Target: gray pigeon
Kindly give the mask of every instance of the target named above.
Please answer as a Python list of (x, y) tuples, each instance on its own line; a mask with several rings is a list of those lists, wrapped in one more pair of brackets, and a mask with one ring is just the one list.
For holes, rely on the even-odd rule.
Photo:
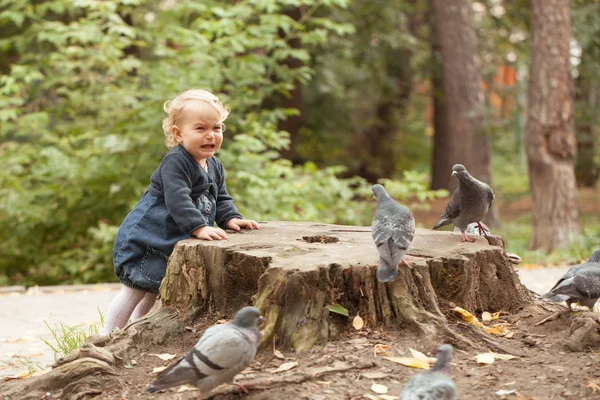
[(400, 394), (400, 400), (454, 400), (457, 398), (456, 391), (456, 386), (450, 375), (450, 363), (453, 347), (447, 343), (439, 347), (436, 356), (437, 359), (431, 371), (416, 375), (411, 378)]
[(592, 309), (600, 296), (600, 249), (594, 251), (588, 261), (582, 264), (576, 265), (571, 268), (563, 275), (549, 292), (541, 296), (541, 298), (557, 302), (565, 301), (571, 310), (571, 304), (577, 302)]
[(377, 271), (377, 279), (381, 282), (389, 282), (394, 280), (398, 273), (398, 266), (401, 261), (410, 268), (412, 268), (403, 258), (413, 239), (415, 230), (415, 220), (410, 210), (397, 202), (390, 197), (382, 185), (377, 184), (372, 187), (372, 195), (376, 197), (377, 201), (377, 205), (372, 222), (372, 236), (380, 256)]
[(231, 382), (236, 375), (250, 365), (256, 354), (261, 335), (257, 325), (264, 319), (258, 309), (248, 306), (237, 312), (233, 321), (228, 323), (213, 326), (207, 329), (193, 348), (189, 351), (176, 362), (160, 373), (152, 384), (147, 387), (146, 391), (151, 393), (174, 386), (189, 384), (196, 386), (204, 393), (208, 392), (222, 383)]
[(486, 228), (480, 221), (485, 217), (495, 198), (493, 191), (487, 184), (472, 177), (464, 166), (460, 164), (455, 164), (452, 169), (452, 176), (456, 175), (459, 181), (459, 185), (452, 195), (440, 220), (432, 229), (436, 229), (451, 223), (458, 227), (462, 234), (462, 241), (474, 242), (475, 240), (468, 237), (465, 233), (470, 223), (477, 223), (480, 233), (487, 237)]

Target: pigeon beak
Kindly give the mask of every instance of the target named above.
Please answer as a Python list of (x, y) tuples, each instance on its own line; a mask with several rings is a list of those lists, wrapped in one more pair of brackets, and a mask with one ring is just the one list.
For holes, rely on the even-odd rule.
[(458, 173), (455, 171), (453, 171), (451, 175), (452, 177), (456, 175)]
[(374, 197), (375, 196), (374, 192), (371, 192), (371, 197)]

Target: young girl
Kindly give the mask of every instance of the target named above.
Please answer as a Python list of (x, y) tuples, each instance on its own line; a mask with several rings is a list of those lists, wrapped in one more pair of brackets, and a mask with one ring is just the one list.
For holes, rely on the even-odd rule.
[[(223, 138), (224, 122), (230, 111), (216, 96), (204, 90), (187, 90), (164, 104), (164, 111), (169, 115), (162, 121), (166, 145), (170, 150), (150, 178), (150, 184), (134, 209), (127, 215), (116, 236), (113, 252), (115, 273), (122, 283), (122, 288), (110, 305), (101, 334), (107, 335), (116, 327), (122, 328), (130, 318), (134, 320), (144, 316), (155, 303), (160, 284), (165, 275), (168, 258), (177, 242), (192, 237), (207, 240), (217, 240), (226, 239), (225, 227), (239, 232), (240, 228), (261, 229), (256, 221), (243, 219), (233, 203), (233, 198), (227, 193), (223, 164), (213, 155), (220, 149)], [(213, 227), (215, 221), (220, 228)]]

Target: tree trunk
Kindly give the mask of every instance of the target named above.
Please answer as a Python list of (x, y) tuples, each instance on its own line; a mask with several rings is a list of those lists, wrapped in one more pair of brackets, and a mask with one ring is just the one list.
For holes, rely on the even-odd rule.
[(482, 114), (484, 107), (478, 51), (478, 42), (472, 15), (471, 2), (467, 0), (432, 0), (433, 21), (432, 42), (434, 56), (437, 52), (438, 42), (441, 56), (441, 67), (440, 82), (433, 80), (435, 115), (434, 155), (432, 171), (432, 189), (445, 188), (453, 191), (457, 186), (457, 179), (451, 179), (451, 170), (453, 165), (458, 163), (463, 164), (479, 179), (488, 178), (487, 183), (490, 184), (490, 146), (487, 134), (481, 132)]
[[(576, 81), (576, 108), (578, 109), (576, 121), (577, 154), (576, 163), (576, 172), (577, 184), (586, 187), (594, 187), (599, 177), (599, 165), (595, 162), (596, 146), (596, 138), (600, 133), (596, 127), (599, 121), (597, 114), (600, 107), (600, 74), (596, 71), (599, 59), (598, 55), (594, 58), (593, 54), (598, 52), (593, 47), (598, 45), (596, 41), (592, 44), (582, 49), (582, 53), (581, 62), (579, 68), (579, 75)], [(600, 0), (597, 6), (597, 11), (600, 15)]]
[(579, 235), (577, 195), (573, 161), (576, 149), (575, 137), (573, 129), (573, 101), (570, 91), (570, 54), (569, 50), (570, 30), (570, 9), (568, 0), (532, 0), (533, 14), (531, 29), (532, 46), (528, 100), (528, 116), (525, 141), (528, 161), (530, 184), (532, 196), (532, 234), (529, 246), (532, 249), (542, 249), (548, 252), (569, 242), (573, 235)]
[[(278, 106), (284, 108), (289, 108), (298, 110), (298, 114), (289, 116), (278, 123), (278, 129), (290, 133), (290, 145), (288, 149), (281, 151), (281, 156), (296, 164), (304, 162), (298, 155), (297, 148), (300, 138), (300, 130), (306, 119), (306, 111), (304, 105), (304, 100), (301, 82), (297, 80), (294, 83), (294, 88), (289, 91), (289, 96), (281, 96), (278, 102)], [(283, 63), (291, 70), (297, 69), (303, 66), (303, 62), (295, 58), (288, 58)], [(302, 16), (302, 9), (297, 7), (286, 11), (285, 14), (297, 22)], [(293, 49), (301, 48), (300, 38), (292, 38), (287, 41), (289, 46)]]
[[(470, 0), (430, 0), (432, 9), (431, 36), (432, 54), (433, 58), (432, 89), (434, 109), (434, 138), (431, 188), (455, 190), (458, 185), (457, 179), (451, 179), (451, 170), (453, 165), (459, 163), (465, 165), (474, 177), (491, 185), (491, 139), (489, 133), (482, 128), (482, 114), (484, 110), (484, 98), (481, 86), (480, 60), (478, 54), (478, 41), (474, 25)], [(498, 227), (498, 211), (494, 205), (484, 220), (491, 227)]]
[[(253, 304), (263, 312), (266, 320), (262, 327), (262, 347), (275, 346), (305, 351), (316, 343), (334, 339), (347, 328), (354, 317), (359, 313), (369, 329), (389, 328), (404, 331), (414, 339), (432, 345), (446, 341), (473, 349), (506, 352), (507, 345), (479, 329), (455, 322), (459, 315), (451, 309), (458, 306), (473, 313), (502, 311), (510, 314), (533, 302), (528, 290), (522, 285), (505, 252), (501, 238), (492, 235), (489, 245), (482, 237), (475, 243), (463, 244), (459, 234), (418, 229), (406, 258), (413, 270), (401, 265), (398, 278), (393, 283), (383, 284), (376, 280), (377, 253), (369, 227), (345, 226), (309, 223), (265, 222), (261, 231), (241, 231), (222, 241), (186, 240), (178, 243), (170, 257), (166, 275), (160, 287), (161, 304), (145, 317), (111, 333), (110, 337), (92, 335), (86, 345), (58, 361), (52, 370), (42, 376), (6, 385), (0, 389), (0, 399), (40, 399), (48, 390), (57, 398), (79, 399), (102, 393), (106, 385), (127, 387), (128, 382), (119, 376), (119, 371), (142, 352), (163, 353), (165, 343), (179, 342), (188, 330), (196, 341), (195, 319), (214, 321), (217, 317), (230, 317), (244, 305)], [(335, 304), (343, 306), (349, 312), (349, 318), (330, 311), (328, 307)], [(144, 388), (131, 388), (139, 392)]]

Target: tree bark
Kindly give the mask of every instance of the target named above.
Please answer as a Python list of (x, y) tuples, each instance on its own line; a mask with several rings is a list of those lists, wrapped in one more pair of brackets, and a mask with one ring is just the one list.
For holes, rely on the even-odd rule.
[[(582, 49), (582, 54), (578, 77), (575, 84), (576, 94), (576, 108), (578, 108), (576, 122), (577, 155), (576, 164), (576, 177), (578, 185), (588, 187), (594, 187), (599, 177), (600, 169), (598, 165), (595, 161), (596, 149), (596, 139), (600, 134), (597, 129), (597, 125), (599, 121), (597, 114), (600, 107), (600, 74), (596, 70), (599, 61), (598, 54), (595, 58), (591, 55), (597, 52), (593, 47), (598, 45), (595, 41), (594, 43)], [(600, 14), (600, 0), (597, 5), (597, 13)]]
[(433, 79), (435, 118), (435, 127), (432, 176), (432, 189), (446, 188), (453, 191), (457, 186), (457, 179), (451, 179), (451, 169), (453, 165), (459, 163), (464, 165), (478, 178), (490, 184), (490, 145), (488, 135), (481, 130), (484, 101), (481, 86), (480, 62), (478, 55), (478, 42), (473, 20), (470, 0), (432, 0), (433, 27), (432, 34), (432, 43), (434, 55), (438, 53), (438, 42), (441, 58), (441, 68), (440, 81)]
[[(432, 13), (431, 24), (431, 39), (433, 62), (433, 70), (431, 79), (434, 110), (434, 138), (431, 189), (443, 188), (453, 191), (458, 185), (457, 180), (450, 177), (453, 164), (464, 164), (474, 177), (492, 186), (491, 161), (491, 139), (489, 133), (482, 128), (482, 117), (484, 109), (484, 97), (481, 85), (482, 78), (478, 53), (478, 41), (472, 14), (471, 0), (431, 0)], [(491, 227), (498, 227), (498, 213), (494, 205), (484, 220)]]
[(532, 0), (533, 15), (531, 28), (532, 46), (528, 100), (528, 115), (525, 140), (532, 197), (532, 235), (529, 245), (530, 249), (542, 249), (549, 252), (558, 247), (568, 244), (572, 236), (580, 234), (576, 185), (574, 170), (574, 159), (576, 147), (573, 125), (573, 101), (570, 90), (570, 54), (569, 50), (570, 30), (570, 9), (568, 0)]
[[(278, 129), (290, 133), (290, 143), (289, 148), (281, 151), (281, 156), (296, 164), (304, 162), (299, 156), (297, 151), (297, 147), (300, 141), (300, 131), (306, 119), (306, 110), (304, 104), (303, 89), (300, 82), (297, 79), (294, 83), (294, 88), (289, 91), (289, 96), (281, 96), (278, 105), (283, 108), (289, 108), (298, 110), (298, 114), (289, 116), (278, 123)], [(297, 7), (285, 11), (285, 14), (297, 22), (302, 17), (303, 11), (301, 8)], [(283, 63), (291, 70), (297, 69), (303, 66), (303, 62), (295, 58), (288, 58)], [(300, 38), (293, 38), (287, 40), (289, 46), (293, 49), (301, 48)]]

